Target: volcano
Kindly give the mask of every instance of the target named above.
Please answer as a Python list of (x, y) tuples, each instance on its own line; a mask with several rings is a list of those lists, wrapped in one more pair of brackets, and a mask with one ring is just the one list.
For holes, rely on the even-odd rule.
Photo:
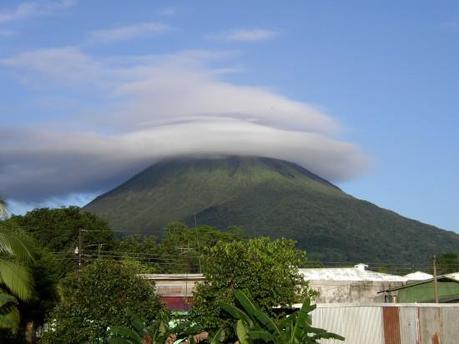
[(221, 156), (217, 157), (184, 157), (167, 159), (154, 164), (114, 189), (98, 197), (87, 205), (85, 209), (107, 220), (113, 229), (136, 233), (140, 232), (154, 234), (159, 237), (164, 234), (165, 225), (172, 221), (182, 221), (191, 226), (204, 224), (214, 226), (224, 230), (233, 226), (242, 228), (248, 235), (256, 236), (284, 237), (298, 241), (298, 246), (306, 250), (310, 258), (328, 262), (404, 263), (427, 264), (431, 254), (459, 251), (459, 235), (399, 215), (392, 211), (381, 208), (369, 202), (353, 197), (328, 181), (300, 166), (290, 162), (264, 157)]

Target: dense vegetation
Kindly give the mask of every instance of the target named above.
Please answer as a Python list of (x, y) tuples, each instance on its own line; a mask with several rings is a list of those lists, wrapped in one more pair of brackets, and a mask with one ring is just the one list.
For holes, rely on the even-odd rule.
[[(285, 306), (310, 300), (314, 294), (298, 273), (298, 267), (308, 265), (305, 252), (296, 248), (295, 241), (265, 237), (248, 237), (241, 229), (234, 227), (224, 231), (205, 225), (191, 227), (179, 222), (172, 222), (166, 226), (164, 235), (159, 239), (152, 235), (131, 235), (112, 231), (106, 223), (95, 216), (75, 207), (57, 209), (38, 209), (27, 214), (0, 221), (0, 343), (17, 343), (32, 342), (34, 333), (44, 333), (41, 343), (122, 342), (124, 335), (131, 335), (143, 342), (146, 336), (152, 336), (158, 340), (178, 335), (194, 340), (202, 335), (202, 339), (216, 343), (236, 340), (239, 335), (234, 315), (227, 311), (228, 307), (241, 305), (237, 299), (237, 290), (242, 290), (252, 297), (260, 312), (271, 318), (280, 331), (291, 331), (290, 327), (283, 328), (287, 320), (276, 320), (283, 315), (283, 307), (274, 313), (273, 306)], [(170, 315), (165, 312), (151, 285), (137, 276), (144, 272), (203, 272), (207, 280), (197, 288), (191, 313), (187, 319), (180, 319), (178, 327), (169, 327)], [(458, 255), (452, 253), (438, 256), (439, 272), (447, 272), (457, 267)], [(310, 332), (313, 336), (328, 335), (323, 331), (316, 332), (304, 321), (307, 311), (289, 319), (302, 316), (303, 331), (294, 341), (308, 343), (309, 338), (302, 335)], [(247, 343), (264, 342), (260, 338), (251, 340), (250, 333), (268, 329), (252, 328), (250, 322), (242, 325), (247, 333)], [(283, 343), (287, 337), (277, 336), (276, 342)]]
[[(22, 319), (21, 331), (0, 334), (2, 342), (18, 343), (23, 341), (26, 324), (32, 332), (46, 323), (47, 327), (42, 341), (48, 343), (94, 342), (105, 337), (110, 326), (130, 326), (133, 312), (151, 326), (158, 323), (158, 317), (162, 309), (151, 285), (137, 277), (138, 272), (204, 272), (208, 280), (198, 291), (188, 329), (213, 331), (229, 322), (231, 318), (224, 314), (219, 306), (222, 301), (233, 303), (233, 290), (240, 287), (251, 291), (255, 298), (266, 311), (276, 305), (290, 305), (310, 295), (306, 284), (298, 274), (297, 267), (306, 263), (305, 251), (296, 250), (294, 242), (284, 239), (274, 240), (267, 238), (248, 239), (240, 229), (234, 227), (224, 232), (209, 226), (189, 227), (182, 223), (172, 222), (166, 226), (166, 233), (160, 241), (153, 236), (131, 235), (114, 235), (106, 223), (95, 216), (75, 207), (58, 209), (37, 209), (23, 216), (15, 216), (0, 223), (5, 234), (3, 238), (4, 246), (21, 244), (30, 246), (30, 258), (14, 268), (25, 273), (29, 282), (22, 286), (24, 295), (15, 300), (14, 288), (9, 286), (7, 277), (3, 284), (3, 291), (10, 292), (12, 299), (1, 299), (0, 308), (16, 306), (16, 324), (10, 328), (15, 329), (19, 327), (19, 311)], [(0, 277), (12, 272), (0, 264)], [(7, 238), (22, 238), (22, 241), (6, 241)], [(2, 313), (0, 319), (6, 322), (9, 318)], [(77, 264), (78, 256), (82, 265)]]
[(320, 340), (327, 339), (344, 340), (344, 338), (338, 335), (322, 329), (312, 327), (312, 318), (310, 314), (316, 307), (312, 305), (309, 298), (306, 298), (300, 310), (298, 310), (287, 316), (277, 317), (273, 318), (261, 308), (257, 304), (255, 300), (242, 291), (236, 289), (235, 294), (239, 308), (229, 303), (222, 304), (222, 308), (236, 320), (234, 326), (238, 341), (242, 344), (270, 343), (277, 344), (318, 344)]
[(265, 237), (242, 241), (220, 242), (211, 248), (207, 249), (203, 261), (203, 270), (206, 280), (197, 287), (194, 297), (191, 319), (201, 325), (202, 329), (214, 331), (228, 323), (230, 317), (222, 311), (221, 303), (235, 304), (235, 290), (249, 290), (254, 299), (264, 311), (274, 315), (273, 308), (277, 306), (288, 307), (311, 296), (311, 293), (306, 283), (298, 271), (298, 267), (305, 263), (306, 259), (305, 253), (296, 249), (293, 241), (282, 239), (273, 240)]
[(165, 235), (164, 226), (172, 220), (180, 220), (190, 225), (205, 224), (224, 229), (235, 225), (245, 230), (247, 234), (254, 236), (263, 235), (293, 239), (308, 252), (310, 258), (328, 262), (364, 262), (429, 264), (431, 255), (459, 251), (459, 235), (408, 219), (367, 202), (352, 197), (326, 181), (295, 164), (268, 158), (231, 157), (214, 159), (197, 158), (167, 160), (150, 167), (125, 183), (89, 204), (86, 209), (104, 218), (117, 230), (149, 233), (159, 237)]
[(79, 246), (79, 235), (81, 235), (81, 245), (84, 249), (83, 253), (85, 257), (91, 256), (95, 254), (100, 246), (105, 250), (111, 250), (114, 246), (114, 235), (107, 223), (96, 216), (87, 212), (82, 211), (77, 207), (67, 207), (69, 208), (50, 209), (44, 208), (40, 209), (36, 209), (23, 216), (13, 216), (7, 222), (20, 227), (29, 234), (42, 246), (59, 258), (60, 263), (61, 274), (74, 270), (77, 265), (77, 257), (74, 250)]
[(20, 230), (9, 228), (0, 221), (0, 329), (7, 329), (16, 332), (18, 329), (20, 321), (19, 309), (20, 301), (29, 301), (32, 297), (33, 280), (29, 267), (29, 263), (33, 260), (31, 244), (28, 239)]
[(159, 299), (155, 294), (154, 288), (146, 281), (137, 276), (135, 271), (116, 261), (109, 261), (99, 260), (76, 272), (72, 272), (60, 282), (60, 302), (50, 315), (49, 320), (50, 327), (43, 338), (43, 343), (95, 343), (106, 337), (107, 329), (112, 326), (128, 325), (130, 321), (130, 313), (134, 312), (149, 322), (153, 321), (162, 307)]

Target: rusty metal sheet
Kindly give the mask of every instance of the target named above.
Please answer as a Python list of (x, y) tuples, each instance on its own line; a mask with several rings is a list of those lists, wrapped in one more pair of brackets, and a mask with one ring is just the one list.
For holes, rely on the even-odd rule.
[(383, 317), (384, 339), (384, 344), (401, 344), (400, 326), (399, 311), (399, 307), (383, 307)]
[(440, 307), (419, 307), (418, 311), (419, 325), (420, 338), (422, 344), (439, 344), (443, 341), (441, 336), (442, 328), (442, 311)]

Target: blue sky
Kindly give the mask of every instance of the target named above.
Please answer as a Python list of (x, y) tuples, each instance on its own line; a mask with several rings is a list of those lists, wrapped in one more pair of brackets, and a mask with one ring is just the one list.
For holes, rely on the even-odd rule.
[(457, 142), (459, 123), (459, 3), (455, 1), (291, 1), (287, 2), (250, 1), (138, 1), (134, 2), (66, 0), (26, 2), (2, 1), (0, 5), (0, 191), (10, 202), (13, 211), (22, 211), (33, 206), (83, 203), (120, 182), (133, 173), (164, 156), (194, 152), (260, 154), (293, 160), (332, 180), (349, 193), (405, 215), (447, 229), (459, 231), (459, 146)]

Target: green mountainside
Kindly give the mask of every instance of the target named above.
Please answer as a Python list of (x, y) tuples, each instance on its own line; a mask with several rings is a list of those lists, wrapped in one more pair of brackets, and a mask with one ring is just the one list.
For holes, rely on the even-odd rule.
[(274, 237), (281, 236), (297, 240), (300, 247), (305, 248), (311, 258), (324, 261), (377, 263), (381, 262), (427, 264), (430, 255), (459, 250), (459, 235), (403, 217), (391, 211), (380, 208), (368, 202), (354, 198), (322, 178), (295, 164), (270, 158), (227, 156), (228, 157), (180, 158), (165, 160), (148, 168), (113, 190), (100, 196), (85, 207), (89, 211), (109, 221), (112, 227), (117, 230), (151, 233), (161, 236), (165, 225), (172, 220), (180, 220), (190, 224), (207, 224), (223, 229), (233, 226), (242, 227), (249, 235), (268, 235)]

